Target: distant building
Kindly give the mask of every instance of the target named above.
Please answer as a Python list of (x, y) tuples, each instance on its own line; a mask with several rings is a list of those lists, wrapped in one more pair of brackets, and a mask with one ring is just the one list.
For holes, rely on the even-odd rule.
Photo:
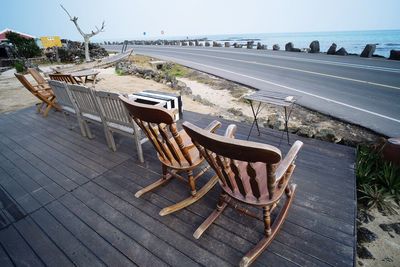
[(28, 34), (19, 32), (11, 29), (6, 28), (5, 30), (4, 28), (4, 30), (0, 32), (0, 42), (7, 40), (6, 35), (9, 32), (14, 32), (25, 38), (30, 39), (36, 39), (36, 37)]

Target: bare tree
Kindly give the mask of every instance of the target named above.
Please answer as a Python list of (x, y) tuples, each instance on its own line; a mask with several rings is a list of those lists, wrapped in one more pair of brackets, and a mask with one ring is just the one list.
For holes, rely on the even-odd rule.
[(77, 22), (78, 21), (78, 17), (72, 17), (68, 11), (61, 5), (60, 5), (65, 12), (66, 12), (70, 19), (75, 25), (80, 34), (82, 35), (84, 39), (85, 51), (85, 59), (87, 62), (90, 61), (89, 48), (89, 44), (90, 38), (98, 34), (99, 33), (104, 31), (105, 23), (103, 20), (102, 25), (100, 29), (96, 26), (96, 31), (91, 31), (91, 33), (84, 33), (79, 26)]

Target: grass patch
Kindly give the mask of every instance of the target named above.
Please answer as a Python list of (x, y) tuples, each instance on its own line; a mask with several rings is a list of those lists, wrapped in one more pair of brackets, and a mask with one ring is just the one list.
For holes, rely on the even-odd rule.
[(170, 66), (164, 65), (167, 67), (163, 68), (163, 70), (166, 74), (172, 77), (176, 77), (177, 78), (182, 77), (186, 77), (188, 73), (189, 72), (187, 68), (177, 64), (173, 64)]
[(115, 69), (115, 73), (119, 76), (123, 76), (124, 74), (124, 72), (120, 69)]
[(360, 145), (357, 149), (356, 174), (357, 181), (358, 201), (359, 203), (369, 209), (377, 207), (379, 211), (391, 214), (396, 213), (396, 205), (398, 209), (400, 198), (400, 168), (390, 163), (383, 160), (382, 155), (382, 148), (377, 148), (370, 146)]
[(136, 65), (136, 66), (145, 67), (150, 67), (152, 66), (148, 63), (153, 59), (151, 57), (140, 55), (134, 55), (129, 57), (129, 61), (130, 61)]

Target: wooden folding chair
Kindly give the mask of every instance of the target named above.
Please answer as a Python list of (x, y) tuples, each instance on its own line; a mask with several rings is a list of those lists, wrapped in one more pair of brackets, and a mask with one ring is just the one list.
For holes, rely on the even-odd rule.
[(61, 81), (65, 82), (69, 84), (80, 84), (74, 77), (69, 74), (53, 73), (54, 74), (49, 74), (50, 79), (53, 80)]
[[(200, 166), (204, 161), (204, 159), (196, 148), (191, 142), (184, 130), (178, 131), (172, 113), (164, 108), (151, 105), (140, 104), (120, 95), (120, 98), (124, 103), (133, 119), (146, 135), (156, 150), (160, 161), (162, 165), (162, 170), (163, 174), (161, 178), (152, 184), (138, 191), (134, 196), (139, 197), (145, 193), (165, 184), (173, 178), (177, 178), (188, 183), (190, 190), (191, 196), (182, 201), (161, 210), (159, 214), (163, 216), (186, 207), (195, 202), (205, 195), (217, 182), (217, 176), (210, 179), (201, 189), (197, 190), (196, 185), (196, 180), (210, 168), (208, 166), (194, 175), (193, 170)], [(214, 120), (206, 129), (207, 132), (214, 132), (221, 124)], [(187, 178), (183, 177), (180, 173), (187, 173)]]
[[(260, 255), (273, 240), (287, 215), (288, 210), (292, 203), (297, 185), (289, 183), (295, 167), (295, 160), (303, 143), (299, 141), (295, 142), (283, 160), (281, 156), (281, 151), (275, 147), (265, 144), (233, 139), (237, 127), (233, 124), (228, 127), (224, 136), (212, 134), (188, 122), (184, 122), (183, 127), (203, 156), (214, 170), (219, 178), (219, 183), (222, 188), (222, 192), (216, 208), (194, 233), (194, 237), (198, 239), (223, 211), (229, 205), (253, 217), (258, 216), (232, 202), (237, 202), (256, 207), (261, 207), (263, 211), (264, 233), (262, 240), (241, 259), (240, 266), (248, 266)], [(282, 199), (285, 193), (286, 200), (276, 218), (271, 223), (271, 213), (277, 206), (278, 202)]]
[(29, 73), (34, 79), (37, 83), (36, 87), (39, 89), (49, 89), (49, 85), (46, 79), (39, 73), (37, 69), (33, 68), (28, 68), (27, 70)]
[(110, 142), (110, 148), (114, 151), (116, 151), (116, 146), (113, 135), (113, 132), (117, 132), (124, 135), (134, 138), (135, 145), (137, 150), (139, 161), (143, 163), (144, 161), (142, 148), (142, 144), (148, 140), (147, 138), (141, 138), (141, 130), (137, 125), (132, 119), (127, 110), (125, 106), (119, 98), (119, 94), (115, 93), (92, 90), (95, 97), (98, 102), (98, 105), (102, 114), (102, 118), (104, 121), (104, 126), (106, 129), (106, 133)]
[(82, 136), (86, 137), (86, 133), (84, 124), (81, 113), (72, 96), (71, 92), (69, 91), (66, 83), (58, 81), (50, 80), (49, 85), (56, 96), (57, 102), (63, 112), (64, 118), (69, 128), (71, 129), (73, 128), (69, 123), (66, 115), (75, 115), (77, 119), (81, 132)]
[[(86, 135), (89, 139), (93, 139), (94, 137), (89, 127), (87, 122), (92, 122), (104, 125), (103, 124), (102, 115), (98, 106), (98, 104), (90, 88), (81, 85), (73, 84), (68, 84), (67, 82), (67, 87), (70, 92), (82, 119), (82, 123), (86, 133)], [(108, 135), (106, 129), (104, 129), (107, 142), (109, 145)]]
[(41, 101), (37, 106), (37, 111), (38, 113), (42, 113), (43, 117), (47, 117), (49, 111), (53, 108), (57, 110), (61, 110), (59, 106), (56, 104), (56, 100), (55, 96), (50, 88), (48, 89), (39, 89), (35, 87), (27, 80), (25, 76), (21, 74), (15, 73), (16, 78), (20, 81), (23, 86)]

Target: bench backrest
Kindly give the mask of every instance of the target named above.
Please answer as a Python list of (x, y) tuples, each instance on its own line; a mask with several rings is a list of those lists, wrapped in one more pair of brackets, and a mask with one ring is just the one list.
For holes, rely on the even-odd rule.
[(49, 74), (50, 79), (53, 80), (62, 81), (71, 84), (78, 84), (77, 80), (72, 76), (68, 74), (63, 74), (55, 73), (53, 74)]

